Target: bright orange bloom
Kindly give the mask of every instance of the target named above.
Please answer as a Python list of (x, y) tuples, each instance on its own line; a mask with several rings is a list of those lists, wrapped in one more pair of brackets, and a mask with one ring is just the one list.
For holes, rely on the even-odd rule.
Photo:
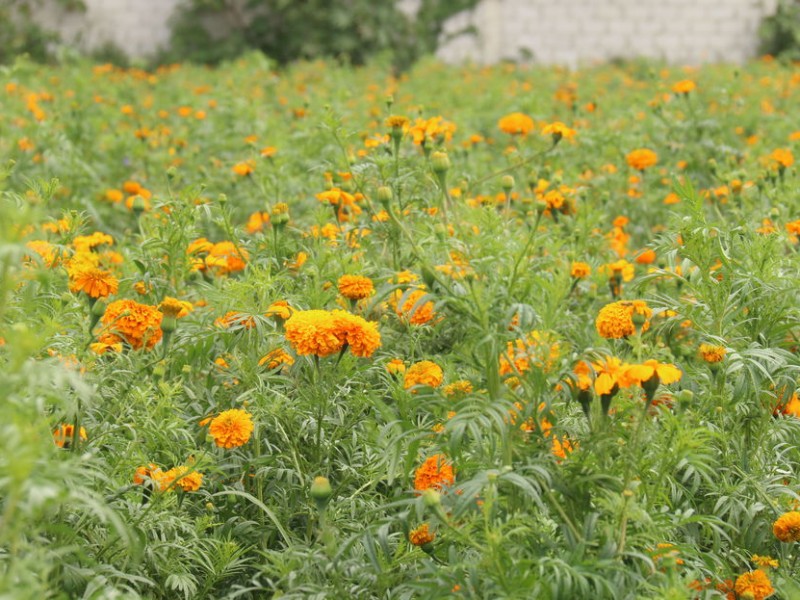
[(702, 343), (699, 348), (699, 352), (704, 361), (711, 363), (717, 363), (722, 361), (727, 353), (727, 349), (723, 346)]
[(435, 540), (435, 535), (429, 531), (429, 525), (426, 522), (410, 532), (409, 535), (409, 539), (410, 543), (416, 546), (421, 547), (425, 546), (431, 543)]
[(77, 293), (82, 292), (93, 298), (103, 298), (117, 293), (119, 286), (119, 282), (115, 276), (110, 272), (99, 268), (89, 268), (87, 269), (79, 269), (75, 271), (70, 270), (70, 278), (69, 287), (70, 291)]
[(545, 125), (541, 131), (542, 135), (551, 135), (554, 140), (560, 140), (562, 137), (570, 140), (574, 138), (577, 132), (573, 129), (568, 127), (564, 123), (556, 121)]
[(367, 277), (355, 275), (344, 275), (338, 279), (338, 289), (341, 295), (350, 300), (360, 300), (368, 297), (374, 293), (374, 286), (372, 280)]
[(696, 82), (687, 79), (676, 82), (672, 87), (672, 91), (677, 94), (688, 94), (696, 89)]
[(158, 309), (163, 315), (175, 318), (183, 318), (191, 312), (193, 311), (194, 307), (190, 302), (182, 301), (172, 297), (165, 297), (159, 305)]
[(426, 385), (432, 387), (437, 387), (441, 385), (443, 381), (443, 371), (439, 366), (431, 361), (424, 360), (413, 364), (405, 371), (404, 382), (404, 388), (407, 389), (417, 385)]
[(281, 367), (289, 367), (295, 363), (294, 358), (284, 350), (282, 348), (278, 348), (271, 351), (259, 360), (259, 366), (267, 365), (267, 369), (272, 370)]
[(239, 176), (248, 176), (254, 172), (254, 166), (249, 162), (241, 162), (234, 165), (232, 169), (235, 174)]
[(452, 466), (445, 455), (441, 454), (435, 454), (427, 459), (415, 472), (414, 486), (416, 491), (421, 492), (428, 489), (439, 489), (445, 486), (449, 486), (453, 484), (455, 480), (454, 471)]
[(584, 278), (589, 276), (591, 272), (591, 268), (588, 263), (580, 262), (571, 262), (571, 268), (570, 273), (573, 278), (579, 279)]
[[(53, 437), (56, 445), (61, 448), (68, 448), (70, 447), (75, 436), (75, 428), (73, 424), (63, 424), (53, 431)], [(85, 441), (88, 439), (86, 430), (81, 426), (78, 435), (80, 440)]]
[(630, 167), (640, 171), (643, 171), (650, 167), (654, 166), (658, 161), (658, 157), (656, 153), (648, 149), (635, 149), (626, 156), (626, 161)]
[(173, 468), (162, 474), (157, 480), (160, 487), (161, 491), (174, 490), (176, 486), (181, 488), (184, 492), (197, 491), (202, 486), (203, 474), (196, 471), (191, 471), (188, 466), (182, 465)]
[(768, 576), (764, 571), (758, 569), (741, 575), (737, 579), (735, 585), (735, 591), (738, 598), (745, 598), (745, 594), (749, 594), (749, 596), (755, 600), (763, 600), (772, 595), (775, 591)]
[(800, 542), (800, 512), (796, 511), (793, 511), (782, 514), (773, 524), (773, 533), (778, 540), (785, 543)]
[(231, 409), (222, 412), (216, 417), (211, 420), (209, 427), (209, 433), (214, 439), (216, 446), (228, 449), (241, 446), (248, 442), (253, 431), (254, 427), (251, 414), (241, 409)]
[(607, 339), (617, 339), (630, 336), (636, 333), (636, 325), (634, 321), (634, 316), (642, 320), (641, 331), (646, 331), (649, 327), (649, 320), (653, 311), (642, 301), (620, 301), (608, 304), (601, 309), (595, 323), (597, 331), (601, 336)]
[(651, 359), (642, 364), (631, 364), (627, 366), (622, 377), (627, 382), (641, 384), (647, 382), (656, 376), (661, 384), (667, 385), (678, 381), (682, 378), (682, 373), (678, 368), (671, 364), (658, 363), (658, 361)]
[[(425, 301), (421, 300), (429, 293), (423, 289), (415, 289), (409, 293), (396, 290), (391, 300), (397, 315), (407, 319), (410, 324), (415, 325), (422, 325), (431, 321), (436, 315), (434, 308), (434, 302), (430, 300)], [(400, 302), (404, 296), (405, 300), (400, 306)]]
[(520, 112), (515, 112), (502, 117), (498, 122), (498, 128), (504, 132), (513, 135), (526, 135), (529, 133), (535, 128), (535, 124), (532, 118)]
[(163, 316), (156, 307), (138, 303), (132, 300), (123, 299), (112, 302), (108, 305), (102, 318), (102, 322), (110, 332), (116, 333), (135, 349), (145, 348), (152, 349), (162, 337), (161, 323)]

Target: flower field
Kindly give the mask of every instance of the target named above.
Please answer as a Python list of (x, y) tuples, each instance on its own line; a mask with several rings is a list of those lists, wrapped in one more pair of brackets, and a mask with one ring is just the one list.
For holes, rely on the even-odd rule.
[(800, 71), (773, 61), (689, 69), (636, 62), (575, 71), (506, 65), (460, 68), (425, 62), (395, 78), (378, 64), (354, 70), (316, 61), (278, 70), (254, 55), (215, 69), (177, 65), (148, 72), (79, 63), (46, 68), (22, 61), (3, 70), (0, 97), (0, 576), (2, 598), (659, 598), (800, 599), (800, 182), (794, 156), (800, 149)]

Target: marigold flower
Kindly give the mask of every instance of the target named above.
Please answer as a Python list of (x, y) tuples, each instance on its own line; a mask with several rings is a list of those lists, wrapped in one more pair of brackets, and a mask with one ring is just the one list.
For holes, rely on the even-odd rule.
[[(75, 436), (75, 426), (72, 424), (61, 424), (58, 428), (53, 431), (53, 438), (56, 445), (60, 448), (68, 448), (70, 447)], [(78, 434), (80, 440), (85, 441), (88, 439), (86, 431), (83, 427), (80, 427)]]
[(589, 264), (582, 262), (572, 262), (570, 271), (571, 277), (577, 279), (581, 279), (589, 276), (591, 272), (591, 268)]
[(294, 358), (284, 350), (282, 348), (278, 348), (271, 351), (266, 355), (260, 359), (258, 365), (261, 366), (267, 365), (267, 369), (271, 370), (286, 366), (287, 368), (295, 363)]
[(214, 325), (220, 327), (228, 329), (228, 328), (239, 327), (245, 329), (253, 329), (256, 325), (255, 317), (235, 311), (229, 311), (224, 315), (214, 320)]
[(31, 240), (26, 243), (26, 247), (36, 253), (41, 259), (44, 265), (48, 267), (55, 267), (59, 262), (60, 257), (58, 251), (55, 246), (48, 242), (43, 240)]
[(750, 560), (758, 567), (762, 569), (769, 568), (779, 568), (779, 561), (769, 556), (765, 556), (753, 555)]
[(396, 358), (389, 361), (386, 366), (386, 370), (392, 375), (401, 374), (405, 373), (406, 369), (405, 362), (398, 358)]
[(265, 211), (256, 211), (249, 216), (244, 230), (250, 235), (263, 231), (265, 227), (270, 221), (270, 214)]
[(100, 268), (88, 268), (70, 272), (69, 290), (76, 293), (82, 292), (94, 299), (100, 298), (104, 298), (117, 293), (119, 286), (119, 282), (115, 276), (109, 271), (104, 270)]
[(360, 300), (368, 297), (373, 294), (375, 290), (372, 280), (367, 277), (355, 275), (344, 275), (338, 279), (338, 289), (341, 295), (350, 300)]
[(232, 171), (239, 176), (248, 176), (254, 172), (254, 166), (248, 162), (239, 162), (232, 167)]
[(123, 347), (121, 338), (113, 334), (104, 334), (99, 337), (97, 342), (90, 343), (90, 350), (98, 355), (102, 355), (109, 351), (116, 352), (122, 352)]
[(203, 474), (196, 471), (191, 471), (188, 466), (182, 465), (173, 468), (164, 473), (157, 480), (162, 492), (173, 489), (177, 486), (181, 488), (184, 492), (197, 491), (202, 486)]
[(734, 588), (738, 598), (744, 598), (746, 593), (756, 600), (763, 600), (772, 595), (775, 591), (768, 576), (764, 571), (757, 569), (757, 570), (742, 574), (737, 578)]
[(678, 381), (682, 378), (682, 373), (675, 365), (660, 363), (658, 361), (651, 359), (642, 364), (631, 364), (626, 366), (623, 377), (627, 381), (640, 385), (651, 380), (655, 375), (661, 384), (667, 385)]
[(435, 454), (425, 460), (423, 464), (416, 470), (415, 475), (414, 486), (416, 491), (420, 492), (430, 489), (440, 489), (445, 486), (449, 486), (453, 484), (455, 480), (454, 469), (444, 454)]
[(405, 127), (409, 124), (409, 120), (407, 117), (398, 115), (390, 115), (386, 120), (386, 126), (395, 129), (401, 129)]
[(776, 538), (782, 542), (788, 543), (800, 541), (800, 512), (796, 511), (792, 511), (783, 514), (773, 523), (773, 532)]
[(107, 326), (109, 331), (118, 335), (135, 349), (145, 348), (150, 349), (156, 345), (163, 335), (160, 327), (163, 316), (156, 307), (138, 303), (132, 300), (123, 299), (109, 303), (102, 318), (102, 323)]
[(565, 125), (564, 123), (556, 121), (545, 125), (541, 131), (542, 135), (551, 135), (554, 140), (560, 140), (562, 137), (570, 140), (574, 138), (577, 132), (573, 129)]
[(717, 363), (722, 361), (727, 353), (727, 349), (723, 346), (714, 345), (702, 343), (699, 348), (699, 352), (703, 360), (709, 363)]
[(431, 543), (435, 540), (435, 534), (430, 532), (428, 523), (424, 523), (410, 532), (409, 535), (409, 540), (411, 544), (419, 547), (423, 547)]
[(687, 79), (676, 82), (672, 87), (672, 91), (677, 94), (688, 94), (696, 89), (696, 83), (692, 80)]
[(241, 409), (231, 409), (222, 412), (216, 417), (212, 419), (209, 425), (209, 433), (214, 439), (216, 446), (228, 449), (241, 446), (248, 442), (253, 431), (254, 427), (251, 414)]
[(443, 388), (443, 392), (447, 397), (464, 396), (470, 394), (474, 390), (472, 383), (466, 380), (459, 380), (447, 385)]
[(620, 301), (608, 304), (599, 311), (595, 324), (598, 334), (607, 339), (618, 339), (632, 335), (637, 332), (634, 322), (634, 314), (644, 319), (640, 331), (646, 331), (649, 327), (649, 320), (652, 312), (643, 301)]
[(350, 352), (355, 356), (364, 358), (369, 357), (381, 346), (381, 340), (377, 323), (368, 321), (359, 316), (340, 310), (333, 310), (332, 316), (336, 334), (343, 343), (348, 345)]
[(278, 319), (285, 320), (291, 316), (293, 311), (286, 300), (279, 300), (271, 303), (266, 312), (266, 316), (274, 317)]
[(650, 167), (654, 166), (658, 161), (658, 157), (656, 153), (648, 149), (637, 149), (630, 152), (626, 157), (626, 161), (630, 167), (640, 171), (643, 171)]
[(165, 297), (159, 305), (158, 310), (165, 316), (176, 318), (182, 318), (192, 312), (194, 307), (190, 302), (182, 301), (172, 297)]
[(775, 149), (767, 158), (776, 169), (784, 169), (792, 166), (794, 162), (794, 156), (790, 149)]
[(513, 135), (526, 135), (532, 131), (535, 127), (535, 124), (532, 118), (520, 112), (515, 112), (502, 117), (498, 122), (498, 128), (504, 132)]
[(626, 387), (622, 384), (628, 383), (623, 378), (624, 372), (627, 366), (619, 358), (608, 356), (599, 363), (594, 363), (596, 375), (594, 385), (596, 394), (603, 396), (606, 395), (612, 395), (621, 387)]
[(133, 485), (143, 485), (148, 481), (152, 481), (160, 486), (160, 481), (163, 480), (164, 474), (162, 470), (156, 465), (151, 463), (147, 466), (143, 466), (137, 467), (134, 473), (133, 480)]
[[(434, 302), (429, 300), (425, 301), (422, 300), (429, 293), (423, 289), (417, 289), (405, 293), (397, 289), (391, 301), (395, 308), (395, 311), (398, 316), (408, 319), (408, 322), (413, 325), (423, 325), (431, 321), (436, 315), (434, 308)], [(400, 301), (405, 297), (401, 306)]]
[(431, 361), (425, 360), (413, 364), (406, 370), (404, 378), (404, 388), (407, 389), (417, 385), (424, 385), (436, 388), (441, 385), (443, 381), (443, 371), (439, 366)]

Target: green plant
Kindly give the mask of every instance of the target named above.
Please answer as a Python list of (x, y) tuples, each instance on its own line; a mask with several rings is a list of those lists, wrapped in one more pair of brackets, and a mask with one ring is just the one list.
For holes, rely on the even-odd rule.
[(759, 51), (764, 54), (796, 60), (800, 59), (800, 0), (780, 0), (777, 6), (775, 14), (765, 18), (759, 29), (760, 42)]

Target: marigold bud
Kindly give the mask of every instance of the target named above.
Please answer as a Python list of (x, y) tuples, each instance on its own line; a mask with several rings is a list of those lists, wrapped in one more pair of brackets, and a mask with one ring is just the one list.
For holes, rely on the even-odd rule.
[(324, 507), (332, 495), (332, 489), (329, 479), (323, 476), (315, 477), (310, 488), (310, 495), (315, 501), (320, 508)]
[(381, 205), (387, 208), (393, 199), (393, 193), (391, 188), (387, 186), (380, 186), (377, 191), (377, 198)]
[(510, 175), (504, 175), (501, 180), (501, 186), (504, 191), (508, 192), (512, 190), (515, 184), (514, 176)]
[(439, 492), (432, 488), (429, 488), (424, 491), (422, 496), (425, 506), (429, 508), (433, 508), (439, 506), (441, 503), (441, 496)]
[(449, 158), (446, 152), (440, 151), (431, 153), (431, 163), (434, 173), (439, 174), (444, 174), (450, 169), (451, 165)]

